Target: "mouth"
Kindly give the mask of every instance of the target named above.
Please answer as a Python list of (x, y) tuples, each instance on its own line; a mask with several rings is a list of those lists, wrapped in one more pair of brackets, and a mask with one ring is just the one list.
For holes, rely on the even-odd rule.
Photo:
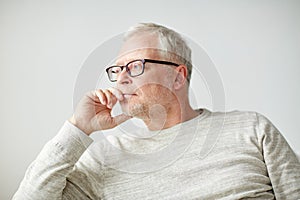
[(123, 96), (125, 99), (128, 99), (134, 96), (138, 96), (135, 94), (124, 93)]

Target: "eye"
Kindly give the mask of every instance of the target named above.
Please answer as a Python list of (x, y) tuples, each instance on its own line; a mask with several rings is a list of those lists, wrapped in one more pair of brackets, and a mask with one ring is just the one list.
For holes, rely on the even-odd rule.
[(142, 67), (143, 66), (139, 63), (135, 63), (134, 66), (134, 70), (140, 70)]
[(134, 62), (133, 62), (128, 66), (131, 71), (138, 71), (142, 70), (143, 66), (143, 63), (140, 61), (136, 61)]
[(115, 73), (116, 74), (120, 73), (121, 69), (118, 67), (115, 67), (111, 68), (111, 73)]

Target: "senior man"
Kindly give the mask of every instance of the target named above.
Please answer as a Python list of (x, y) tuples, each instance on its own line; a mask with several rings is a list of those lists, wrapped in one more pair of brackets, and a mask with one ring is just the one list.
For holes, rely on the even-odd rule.
[[(117, 83), (114, 88), (94, 90), (88, 93), (81, 99), (76, 108), (73, 115), (63, 126), (57, 135), (47, 143), (36, 159), (29, 167), (13, 199), (149, 199), (248, 199), (252, 198), (263, 199), (300, 199), (300, 164), (296, 156), (284, 138), (266, 117), (254, 112), (229, 112), (225, 115), (221, 112), (212, 112), (206, 109), (193, 109), (189, 103), (188, 92), (192, 68), (191, 59), (191, 50), (179, 34), (174, 31), (162, 26), (150, 23), (144, 23), (131, 28), (126, 35), (119, 55), (114, 66), (108, 67), (106, 71), (110, 80)], [(95, 131), (111, 129), (133, 117), (142, 119), (146, 125), (150, 133), (156, 133), (147, 137), (140, 137), (116, 135), (110, 140), (114, 146), (123, 151), (144, 156), (168, 148), (178, 135), (184, 138), (194, 137), (184, 152), (173, 161), (158, 169), (135, 173), (129, 170), (119, 170), (105, 161), (117, 155), (101, 153), (108, 145), (96, 145), (99, 151), (88, 151), (88, 146), (93, 142), (89, 135)], [(211, 130), (219, 131), (216, 136), (214, 145), (204, 157), (198, 157), (207, 138), (214, 134)], [(114, 163), (129, 169), (132, 163), (117, 156)], [(117, 116), (112, 116), (111, 111), (118, 101), (120, 103), (123, 113)], [(223, 119), (219, 130), (211, 129), (210, 124), (215, 120)], [(186, 144), (179, 142), (170, 149), (172, 153)]]

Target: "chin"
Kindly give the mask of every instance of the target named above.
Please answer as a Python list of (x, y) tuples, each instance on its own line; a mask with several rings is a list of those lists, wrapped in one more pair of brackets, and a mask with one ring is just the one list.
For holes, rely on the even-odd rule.
[(147, 115), (148, 117), (148, 113), (145, 105), (144, 104), (136, 103), (134, 104), (125, 104), (121, 105), (122, 111), (125, 114), (129, 116), (130, 116), (142, 119), (146, 118)]

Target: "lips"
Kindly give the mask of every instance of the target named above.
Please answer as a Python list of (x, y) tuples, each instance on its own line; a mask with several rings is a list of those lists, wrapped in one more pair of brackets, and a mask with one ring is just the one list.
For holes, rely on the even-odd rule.
[(135, 94), (131, 94), (125, 93), (123, 94), (124, 98), (128, 99), (134, 96), (138, 96)]

